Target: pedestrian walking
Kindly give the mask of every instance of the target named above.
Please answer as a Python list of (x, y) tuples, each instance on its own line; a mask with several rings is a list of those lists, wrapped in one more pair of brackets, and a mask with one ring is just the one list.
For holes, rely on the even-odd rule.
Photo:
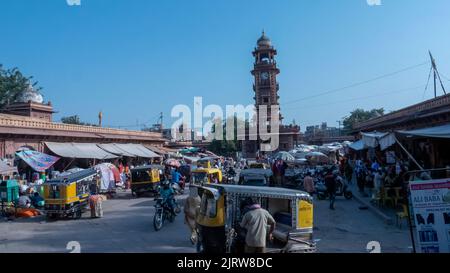
[(349, 185), (352, 184), (353, 172), (354, 171), (349, 162), (350, 161), (346, 161), (345, 167), (344, 170), (345, 177), (347, 181), (347, 182)]
[(310, 172), (308, 172), (305, 177), (303, 181), (303, 185), (306, 192), (310, 194), (312, 196), (315, 192), (315, 187), (313, 178), (311, 176)]
[(198, 190), (196, 186), (192, 186), (190, 187), (189, 188), (189, 195), (186, 200), (185, 203), (184, 207), (185, 219), (185, 224), (187, 224), (190, 230), (191, 234), (190, 239), (193, 245), (197, 244), (198, 240), (196, 224), (196, 217), (198, 213), (200, 207), (201, 199), (198, 194)]
[(331, 170), (329, 170), (328, 169), (327, 174), (325, 177), (325, 185), (329, 196), (330, 204), (330, 209), (333, 210), (335, 209), (334, 205), (335, 201), (336, 191), (336, 179)]

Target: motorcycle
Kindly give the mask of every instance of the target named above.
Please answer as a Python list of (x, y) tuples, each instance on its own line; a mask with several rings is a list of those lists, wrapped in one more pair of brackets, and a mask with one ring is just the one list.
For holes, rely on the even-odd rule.
[(163, 226), (165, 221), (168, 220), (172, 223), (177, 215), (181, 210), (175, 199), (175, 206), (173, 210), (170, 208), (169, 204), (159, 197), (160, 198), (155, 198), (155, 213), (153, 221), (153, 223), (155, 231), (159, 231), (162, 227)]
[(235, 184), (236, 173), (234, 169), (233, 168), (229, 168), (226, 173), (226, 178), (225, 183), (228, 184)]
[[(343, 179), (340, 179), (336, 181), (336, 196), (343, 196), (348, 200), (352, 199), (353, 195), (352, 191), (348, 189), (348, 185), (344, 184), (342, 180)], [(316, 190), (318, 199), (321, 200), (327, 199), (329, 196), (324, 180), (320, 179), (319, 179), (316, 184)]]
[(184, 194), (184, 181), (183, 183), (180, 179), (180, 183), (171, 183), (171, 186), (174, 191), (177, 195), (181, 195)]

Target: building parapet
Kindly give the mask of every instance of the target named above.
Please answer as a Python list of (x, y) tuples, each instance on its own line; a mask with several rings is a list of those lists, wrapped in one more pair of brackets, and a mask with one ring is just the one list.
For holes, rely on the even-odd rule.
[(448, 107), (450, 108), (450, 94), (441, 96), (401, 109), (393, 112), (382, 116), (378, 117), (362, 122), (355, 124), (354, 129), (356, 131), (363, 130), (372, 126), (385, 122), (390, 121), (401, 118), (407, 116), (411, 116), (418, 113), (425, 111), (429, 111), (437, 108)]
[(101, 127), (90, 126), (69, 124), (50, 122), (45, 121), (40, 119), (36, 119), (27, 117), (18, 116), (14, 115), (0, 114), (0, 127), (9, 127), (24, 128), (62, 131), (71, 132), (78, 132), (100, 134), (108, 134), (124, 136), (135, 136), (149, 138), (162, 139), (162, 135), (160, 133), (137, 131), (132, 131), (109, 128)]

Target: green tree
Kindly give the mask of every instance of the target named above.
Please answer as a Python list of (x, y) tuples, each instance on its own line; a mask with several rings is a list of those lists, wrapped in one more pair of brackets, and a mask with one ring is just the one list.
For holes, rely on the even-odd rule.
[(363, 122), (376, 117), (384, 115), (384, 110), (383, 108), (368, 110), (370, 111), (366, 111), (363, 109), (358, 108), (351, 112), (350, 115), (343, 120), (344, 131), (348, 133), (348, 132), (352, 131), (355, 124), (361, 122)]
[[(4, 69), (0, 63), (0, 109), (13, 102), (17, 100), (20, 95), (25, 91), (31, 81), (32, 82), (33, 77), (25, 77), (17, 68), (9, 69)], [(38, 82), (35, 82), (31, 85), (35, 86)], [(37, 88), (38, 91), (42, 88)]]
[(67, 124), (83, 125), (83, 124), (80, 120), (79, 116), (77, 115), (72, 115), (74, 116), (63, 117), (61, 118), (61, 122)]
[(62, 123), (67, 124), (81, 125), (90, 126), (98, 126), (98, 125), (87, 123), (81, 121), (78, 115), (74, 115), (72, 116), (62, 117), (61, 120)]
[[(241, 149), (240, 145), (240, 141), (238, 139), (238, 128), (243, 126), (247, 132), (249, 127), (249, 122), (241, 120), (235, 116), (233, 117), (228, 117), (226, 121), (224, 121), (222, 125), (223, 127), (223, 136), (222, 140), (216, 139), (212, 140), (208, 148), (211, 151), (219, 155), (226, 156), (232, 156)], [(234, 130), (232, 139), (227, 139), (226, 133), (227, 123), (234, 123)], [(211, 133), (213, 134), (216, 132), (215, 123), (212, 127)]]

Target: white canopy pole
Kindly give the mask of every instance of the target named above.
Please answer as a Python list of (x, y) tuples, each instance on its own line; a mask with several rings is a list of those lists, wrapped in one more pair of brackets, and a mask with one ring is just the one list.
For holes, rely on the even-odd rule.
[(421, 170), (423, 171), (424, 169), (415, 159), (407, 150), (400, 142), (395, 135), (394, 133), (393, 135), (395, 139), (395, 140), (408, 156), (420, 169)]

